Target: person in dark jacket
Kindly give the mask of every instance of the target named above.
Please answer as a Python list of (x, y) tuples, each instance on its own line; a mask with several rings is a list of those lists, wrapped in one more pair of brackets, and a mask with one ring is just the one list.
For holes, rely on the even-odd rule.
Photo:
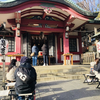
[(48, 62), (47, 49), (47, 45), (45, 44), (43, 44), (42, 48), (41, 48), (43, 52), (43, 57), (44, 65), (42, 66), (46, 66), (47, 65), (48, 67)]
[(100, 58), (98, 56), (97, 58), (95, 66), (94, 64), (93, 72), (96, 76), (96, 78), (99, 74), (100, 76)]
[[(15, 90), (17, 94), (32, 93), (34, 93), (35, 89), (35, 87), (37, 76), (35, 69), (32, 67), (30, 63), (31, 63), (31, 60), (27, 57), (23, 56), (25, 57), (22, 57), (20, 61), (20, 65), (16, 70), (14, 74), (16, 83), (15, 86)], [(25, 97), (24, 96), (20, 96), (19, 95), (18, 100), (25, 100)], [(32, 95), (28, 97), (28, 100), (33, 100), (33, 95)]]
[(32, 48), (32, 54), (34, 51), (35, 54), (32, 58), (32, 64), (33, 66), (37, 66), (37, 59), (38, 51), (39, 51), (37, 46), (34, 44)]
[(100, 72), (100, 59), (98, 58), (97, 57), (96, 64), (94, 66), (94, 70), (98, 72)]

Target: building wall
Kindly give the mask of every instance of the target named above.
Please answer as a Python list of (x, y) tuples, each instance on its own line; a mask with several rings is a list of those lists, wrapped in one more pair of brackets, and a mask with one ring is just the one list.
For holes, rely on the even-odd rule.
[[(70, 52), (69, 50), (70, 53), (74, 54), (73, 57), (73, 61), (76, 62), (80, 62), (80, 56), (82, 52), (81, 49), (81, 42), (80, 44), (81, 37), (79, 33), (75, 32), (70, 32), (69, 35), (69, 40), (71, 38), (72, 39), (76, 39), (77, 45), (76, 49), (77, 47), (77, 51), (75, 52)], [(61, 40), (64, 38), (61, 36), (59, 37), (58, 35), (58, 43), (57, 41), (58, 45), (58, 62), (61, 63), (64, 61), (63, 51), (62, 50), (62, 46), (63, 44)], [(69, 60), (71, 60), (71, 57), (69, 57)]]

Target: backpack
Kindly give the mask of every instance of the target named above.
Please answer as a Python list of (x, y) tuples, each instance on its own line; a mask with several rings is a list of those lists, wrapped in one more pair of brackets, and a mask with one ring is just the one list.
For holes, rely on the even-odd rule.
[(19, 67), (17, 73), (17, 75), (20, 79), (21, 80), (25, 83), (30, 83), (34, 81), (35, 81), (34, 77), (31, 77), (34, 75), (31, 75), (35, 73), (32, 72), (32, 68), (29, 68)]

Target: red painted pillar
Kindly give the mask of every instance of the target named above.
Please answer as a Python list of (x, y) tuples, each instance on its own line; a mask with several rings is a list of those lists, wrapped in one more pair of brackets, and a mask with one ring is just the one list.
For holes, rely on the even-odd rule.
[(79, 37), (79, 52), (82, 53), (82, 42), (81, 37), (82, 39), (81, 34), (82, 33), (78, 33)]
[(81, 38), (81, 33), (78, 33), (79, 37), (79, 48), (80, 56), (79, 54), (80, 58), (80, 64), (82, 60), (81, 60), (82, 48), (82, 39), (81, 41), (82, 36)]
[(61, 59), (60, 48), (60, 38), (61, 37), (57, 36), (57, 53), (58, 59), (58, 63), (61, 63)]
[[(16, 54), (21, 54), (21, 35), (19, 38), (16, 34), (15, 37), (15, 46)], [(20, 57), (16, 57), (17, 61), (20, 61)], [(15, 32), (17, 32), (16, 30)]]
[[(65, 36), (65, 31), (63, 34), (63, 42), (64, 54), (67, 53), (69, 53), (69, 38), (66, 39)], [(69, 59), (69, 57), (66, 58)]]

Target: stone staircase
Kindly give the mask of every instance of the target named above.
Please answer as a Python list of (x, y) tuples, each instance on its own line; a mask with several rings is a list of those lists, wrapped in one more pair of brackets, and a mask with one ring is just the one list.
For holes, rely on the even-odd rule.
[[(60, 80), (75, 79), (83, 79), (84, 78), (83, 74), (86, 74), (90, 72), (90, 65), (65, 65), (67, 66), (61, 65), (50, 65), (48, 66), (35, 66), (34, 68), (36, 69), (37, 75), (37, 83), (41, 82), (54, 81)], [(0, 87), (2, 84), (2, 70), (4, 69), (0, 68)], [(7, 66), (6, 69), (7, 71)]]
[(61, 65), (53, 65), (51, 66), (39, 66), (33, 67), (36, 69), (37, 75), (37, 82), (41, 82), (54, 81), (60, 80), (75, 79), (83, 79), (84, 78), (83, 74), (86, 74), (90, 72), (90, 65), (72, 65), (74, 66), (68, 65), (67, 66)]
[[(69, 65), (63, 66), (65, 65), (50, 65), (48, 66), (35, 66), (34, 68), (36, 69), (37, 75), (37, 83), (44, 82), (54, 81), (63, 80), (72, 79), (70, 80), (75, 79), (83, 79), (84, 78), (83, 74), (85, 74), (86, 72), (86, 74), (90, 72), (90, 65), (72, 65), (74, 66)], [(2, 85), (2, 77), (3, 73), (2, 70), (4, 69), (0, 68), (0, 90), (3, 90)], [(9, 97), (5, 97), (7, 98), (2, 100), (9, 100)], [(6, 69), (7, 71), (7, 66)], [(0, 99), (1, 100), (1, 97)]]

